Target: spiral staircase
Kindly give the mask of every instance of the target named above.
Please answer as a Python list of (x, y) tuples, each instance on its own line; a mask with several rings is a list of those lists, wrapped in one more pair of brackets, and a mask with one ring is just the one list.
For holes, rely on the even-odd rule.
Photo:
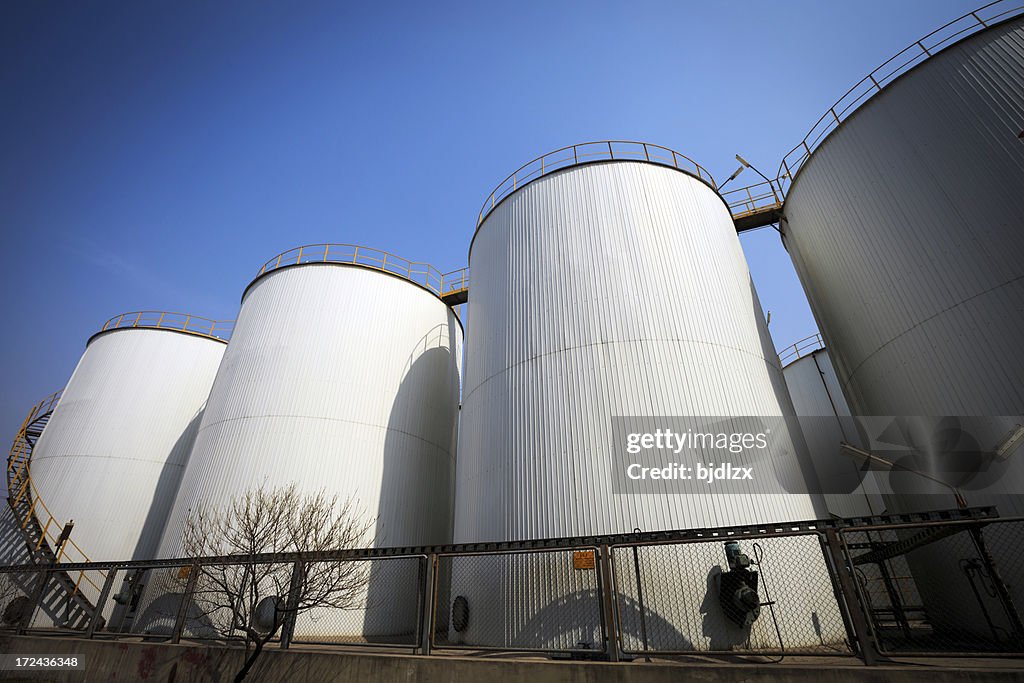
[[(30, 468), (32, 453), (60, 399), (61, 392), (56, 392), (43, 400), (32, 408), (16, 434), (9, 453), (7, 464), (8, 501), (31, 561), (37, 565), (57, 565), (63, 562), (90, 562), (88, 558), (70, 537), (74, 525), (70, 520), (65, 524), (57, 520), (40, 498), (31, 476)], [(33, 580), (33, 590), (42, 590), (40, 608), (52, 625), (59, 628), (82, 629), (89, 627), (96, 609), (87, 593), (97, 594), (103, 577), (89, 577), (87, 571), (48, 571), (46, 584), (40, 588), (37, 578)]]

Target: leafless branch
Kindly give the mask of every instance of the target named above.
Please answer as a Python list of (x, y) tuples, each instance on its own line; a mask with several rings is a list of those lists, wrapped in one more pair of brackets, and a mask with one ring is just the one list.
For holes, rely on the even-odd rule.
[[(247, 650), (254, 647), (236, 681), (243, 679), (266, 643), (278, 633), (286, 617), (317, 608), (353, 609), (362, 607), (369, 578), (368, 562), (357, 560), (338, 560), (303, 563), (258, 563), (254, 556), (261, 554), (342, 550), (368, 547), (373, 521), (361, 515), (353, 500), (342, 501), (323, 492), (303, 495), (295, 485), (270, 489), (261, 486), (232, 501), (222, 508), (199, 507), (186, 518), (182, 546), (187, 557), (226, 556), (253, 557), (252, 561), (233, 564), (203, 565), (196, 580), (192, 599), (199, 612), (223, 638), (244, 637)], [(266, 620), (267, 599), (274, 608), (270, 624)], [(183, 584), (188, 574), (176, 578)]]

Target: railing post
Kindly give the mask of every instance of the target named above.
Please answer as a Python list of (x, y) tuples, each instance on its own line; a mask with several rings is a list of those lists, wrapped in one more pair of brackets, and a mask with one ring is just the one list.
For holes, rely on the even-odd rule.
[(199, 565), (191, 565), (187, 581), (173, 629), (170, 642), (176, 644), (180, 642), (182, 633), (184, 628), (189, 608), (201, 568)]
[(53, 520), (53, 518), (51, 515), (42, 529), (41, 533), (40, 538), (35, 547), (35, 550), (38, 551), (42, 546), (46, 538), (46, 534), (49, 526)]
[(616, 617), (617, 611), (615, 602), (617, 598), (614, 594), (612, 576), (610, 547), (606, 544), (599, 546), (598, 585), (599, 597), (601, 601), (603, 622), (605, 631), (605, 652), (610, 662), (617, 662), (621, 660), (618, 638), (619, 628)]
[(614, 160), (614, 155), (611, 141), (608, 141), (607, 144), (609, 152), (610, 158)]
[(301, 260), (303, 252), (303, 248), (301, 245), (298, 250), (298, 252), (296, 264), (301, 264)]
[(826, 528), (823, 533), (830, 560), (830, 566), (838, 581), (841, 593), (837, 598), (838, 605), (848, 616), (859, 651), (866, 665), (877, 665), (883, 658), (878, 652), (869, 624), (837, 531), (833, 528)]
[(324, 262), (328, 262), (328, 255), (330, 244), (325, 244), (324, 255)]
[(88, 628), (85, 637), (91, 639), (96, 631), (100, 628), (100, 622), (102, 619), (102, 611), (111, 590), (117, 574), (117, 570), (109, 569), (99, 596), (95, 602), (94, 611)]
[(573, 145), (574, 159), (574, 165), (578, 165), (579, 164), (577, 148), (577, 145)]
[(647, 143), (642, 143), (645, 155), (645, 157), (646, 161), (650, 162), (650, 157), (648, 149)]
[(435, 552), (421, 559), (422, 577), (418, 589), (418, 610), (417, 644), (420, 655), (430, 655), (433, 638), (433, 633), (437, 607), (438, 569), (438, 556)]

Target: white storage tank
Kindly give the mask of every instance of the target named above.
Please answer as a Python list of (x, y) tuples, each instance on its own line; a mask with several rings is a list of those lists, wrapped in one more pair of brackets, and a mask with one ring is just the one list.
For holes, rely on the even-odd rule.
[[(904, 444), (873, 442), (875, 450), (905, 446), (930, 456), (911, 463), (960, 485), (971, 505), (997, 504), (1002, 515), (1024, 514), (1024, 451), (968, 461), (943, 450), (997, 451), (1024, 420), (1024, 356), (1019, 352), (1024, 334), (1024, 175), (1022, 130), (1024, 119), (1024, 18), (1018, 17), (981, 30), (925, 60), (890, 83), (839, 124), (798, 168), (784, 203), (783, 239), (806, 291), (854, 415), (890, 416), (903, 419)], [(892, 511), (953, 506), (949, 490), (908, 474), (893, 479), (911, 491), (932, 491), (931, 496), (897, 496)], [(959, 444), (948, 444), (950, 430), (963, 430)]]
[[(729, 211), (704, 171), (675, 152), (681, 168), (646, 162), (641, 155), (576, 165), (546, 173), (506, 194), (484, 217), (471, 244), (469, 320), (474, 333), (468, 339), (456, 500), (456, 542), (496, 541), (699, 527), (817, 518), (819, 511), (810, 495), (774, 495), (778, 482), (765, 480), (765, 494), (735, 497), (651, 495), (641, 482), (613, 494), (613, 481), (626, 475), (613, 467), (625, 446), (614, 439), (609, 426), (613, 417), (704, 416), (793, 416), (793, 408)], [(801, 438), (779, 434), (772, 444), (790, 469), (799, 473), (809, 467)], [(579, 160), (595, 153), (589, 144), (576, 148)]]
[[(469, 325), (456, 487), (455, 541), (471, 543), (723, 526), (824, 517), (821, 499), (808, 493), (807, 477), (813, 477), (800, 433), (790, 433), (786, 420), (795, 414), (728, 208), (705, 171), (682, 155), (653, 144), (589, 143), (556, 151), (521, 168), (488, 198), (470, 249)], [(629, 478), (626, 436), (668, 426), (678, 431), (706, 428), (731, 417), (731, 429), (771, 424), (774, 430), (754, 481), (721, 481), (714, 486), (675, 481), (681, 488), (660, 488), (664, 482)], [(547, 606), (566, 600), (573, 567), (553, 558), (551, 565), (527, 561), (454, 572), (453, 595), (462, 595), (477, 618), (460, 637), (470, 644), (503, 627), (481, 621), (480, 615), (507, 615), (503, 645), (523, 647), (524, 633)], [(722, 451), (689, 449), (660, 463), (724, 462)], [(575, 647), (577, 640), (593, 642), (593, 633), (558, 634), (539, 646)], [(676, 626), (693, 644), (713, 638), (690, 623)], [(807, 585), (800, 593), (831, 601), (831, 586)], [(550, 585), (550, 593), (519, 594), (517, 584)], [(730, 457), (736, 464), (748, 464), (753, 456), (750, 450)], [(789, 633), (794, 642), (818, 637), (808, 633)], [(708, 632), (724, 626), (713, 614)], [(660, 568), (654, 566), (650, 580), (659, 582)]]
[(60, 524), (75, 520), (71, 538), (93, 562), (154, 558), (165, 521), (176, 495), (202, 411), (221, 360), (231, 325), (188, 315), (156, 312), (128, 313), (109, 320), (102, 331), (91, 338), (33, 452), (30, 467), (34, 496)]
[[(233, 336), (215, 381), (173, 512), (168, 519), (160, 549), (160, 557), (180, 556), (182, 525), (189, 511), (201, 506), (220, 508), (262, 485), (272, 488), (296, 483), (302, 493), (324, 492), (355, 501), (364, 518), (372, 522), (375, 547), (400, 547), (450, 543), (452, 530), (452, 493), (463, 330), (455, 314), (439, 297), (440, 281), (436, 269), (369, 248), (331, 244), (303, 247), (273, 258), (246, 289)], [(406, 583), (415, 606), (416, 575)], [(397, 605), (403, 598), (397, 593), (389, 597)], [(304, 636), (300, 620), (297, 637)]]
[[(796, 153), (786, 163), (794, 175), (784, 204), (783, 238), (807, 294), (854, 415), (867, 416), (866, 446), (886, 458), (946, 482), (940, 485), (912, 472), (890, 472), (887, 505), (894, 512), (955, 507), (952, 485), (958, 487), (969, 505), (996, 505), (1001, 516), (1024, 515), (1024, 453), (1019, 436), (1024, 419), (1024, 231), (1020, 230), (1024, 207), (1024, 26), (1020, 7), (994, 2), (915, 44), (869, 78), (875, 78), (911, 57), (914, 65), (880, 89), (825, 135), (813, 133), (820, 145)], [(1006, 633), (1000, 607), (980, 605), (961, 561), (977, 554), (961, 536), (923, 547), (908, 558), (931, 623), (948, 637), (969, 634), (990, 642), (993, 618)], [(1020, 610), (1024, 602), (1024, 574), (1011, 553), (1024, 540), (994, 526), (989, 548)]]
[(873, 472), (863, 471), (862, 464), (849, 456), (841, 447), (843, 442), (862, 448), (858, 425), (852, 416), (827, 351), (821, 344), (820, 334), (787, 347), (780, 356), (786, 381), (823, 495), (828, 512), (835, 517), (859, 517), (883, 514), (885, 506)]

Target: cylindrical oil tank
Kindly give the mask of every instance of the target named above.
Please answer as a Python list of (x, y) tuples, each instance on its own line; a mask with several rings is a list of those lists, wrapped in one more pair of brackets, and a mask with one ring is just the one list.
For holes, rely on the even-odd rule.
[[(866, 437), (870, 450), (945, 482), (944, 486), (908, 471), (891, 472), (892, 493), (886, 502), (892, 512), (954, 507), (953, 485), (970, 505), (996, 505), (1002, 516), (1024, 514), (1024, 451), (1015, 437), (1024, 421), (1024, 230), (1024, 131), (1024, 18), (1018, 16), (980, 30), (928, 58), (891, 82), (840, 123), (813, 151), (794, 176), (784, 204), (783, 238), (807, 294), (853, 413), (876, 421)], [(988, 618), (996, 613), (971, 598), (973, 585), (960, 560), (975, 552), (951, 539), (923, 547), (910, 561), (932, 623), (951, 632), (972, 628), (979, 637), (992, 637)], [(1013, 587), (1018, 611), (1024, 603), (1024, 575), (1019, 563), (997, 559), (1004, 579)], [(1000, 554), (1024, 541), (1018, 533), (1016, 542), (1004, 538), (992, 552)]]
[[(734, 525), (772, 521), (814, 519), (824, 514), (820, 499), (807, 491), (810, 469), (802, 437), (781, 417), (794, 415), (781, 370), (727, 206), (704, 171), (678, 153), (643, 143), (589, 143), (557, 151), (525, 166), (489, 198), (470, 248), (469, 326), (456, 484), (455, 542), (486, 542)], [(754, 482), (721, 481), (713, 487), (678, 482), (688, 493), (665, 492), (656, 481), (629, 478), (625, 433), (646, 433), (662, 421), (699, 427), (724, 417), (755, 425), (766, 416), (776, 417), (776, 430)], [(566, 599), (574, 568), (558, 561), (540, 571), (531, 560), (509, 565), (504, 582), (490, 580), (481, 560), (475, 582), (464, 577), (461, 590), (476, 618), (459, 637), (477, 643), (486, 629), (505, 629), (505, 646), (523, 646), (522, 630), (549, 604)], [(699, 460), (721, 462), (722, 453), (706, 449), (666, 455), (666, 460), (692, 466)], [(515, 566), (551, 588), (533, 595), (517, 595)], [(690, 642), (706, 641), (718, 625), (700, 630), (676, 624)], [(798, 481), (787, 494), (771, 471), (786, 473)], [(510, 614), (506, 624), (484, 624), (479, 614), (497, 615)], [(823, 585), (806, 589), (824, 600), (831, 600), (831, 588)], [(731, 457), (739, 465), (751, 453)], [(650, 589), (660, 580), (655, 566)], [(809, 631), (793, 638), (818, 638)]]
[[(803, 284), (854, 415), (890, 416), (915, 423), (903, 429), (909, 446), (933, 455), (938, 450), (930, 435), (959, 427), (978, 450), (995, 451), (1020, 422), (1024, 404), (1024, 356), (1019, 352), (1024, 333), (1024, 173), (1022, 132), (1024, 107), (1024, 19), (1017, 18), (976, 33), (928, 59), (890, 84), (842, 122), (819, 146), (796, 174), (784, 205), (783, 239)], [(984, 476), (971, 478), (973, 465), (951, 457), (953, 483), (964, 485), (971, 504), (997, 503), (1002, 514), (1024, 514), (1024, 467), (1020, 453), (991, 461)], [(919, 505), (941, 507), (953, 504), (948, 492), (937, 486)], [(896, 497), (894, 511), (914, 507), (912, 499)], [(942, 474), (943, 463), (917, 462)], [(962, 421), (964, 415), (991, 419)]]
[(863, 469), (862, 464), (848, 455), (840, 446), (844, 442), (857, 447), (862, 447), (857, 424), (851, 414), (832, 365), (827, 349), (820, 346), (820, 335), (815, 345), (809, 348), (794, 345), (790, 356), (782, 355), (783, 372), (828, 512), (835, 517), (861, 517), (882, 514), (886, 508), (875, 480), (875, 473)]
[(38, 518), (41, 513), (61, 524), (74, 520), (70, 539), (93, 562), (153, 558), (186, 465), (199, 420), (225, 349), (223, 326), (202, 318), (177, 314), (145, 312), (126, 314), (110, 320), (89, 342), (33, 452), (30, 468)]
[[(199, 429), (175, 507), (169, 518), (160, 547), (162, 558), (180, 555), (183, 523), (190, 510), (222, 508), (261, 486), (270, 489), (295, 483), (302, 494), (324, 493), (352, 500), (363, 520), (371, 522), (371, 540), (376, 547), (400, 547), (450, 543), (452, 530), (452, 494), (463, 330), (456, 314), (437, 296), (441, 286), (434, 269), (368, 248), (334, 244), (300, 248), (271, 260), (244, 292), (240, 313)], [(418, 564), (410, 560), (408, 577), (386, 572), (385, 562), (373, 564), (365, 623), (355, 624), (352, 612), (336, 623), (329, 614), (312, 625), (300, 617), (296, 638), (308, 637), (310, 629), (324, 636), (413, 629), (413, 623), (396, 623), (415, 613)]]

